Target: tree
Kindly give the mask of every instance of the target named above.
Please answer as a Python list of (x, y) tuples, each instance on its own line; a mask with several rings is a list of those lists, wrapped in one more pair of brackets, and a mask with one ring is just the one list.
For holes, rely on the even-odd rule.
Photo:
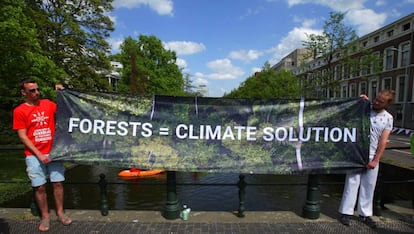
[(302, 43), (309, 52), (308, 57), (312, 57), (313, 60), (317, 60), (324, 64), (322, 69), (313, 69), (305, 74), (306, 79), (302, 79), (302, 84), (303, 92), (309, 97), (319, 98), (322, 97), (333, 97), (338, 95), (339, 85), (339, 74), (350, 76), (366, 71), (366, 75), (371, 75), (371, 70), (375, 73), (380, 72), (379, 65), (380, 58), (375, 54), (361, 45), (355, 32), (352, 28), (345, 25), (343, 21), (346, 13), (338, 12), (331, 12), (329, 21), (325, 21), (322, 34), (309, 34), (307, 40)]
[(21, 93), (18, 87), (19, 81), (25, 78), (31, 78), (37, 81), (42, 89), (42, 94), (47, 97), (53, 97), (53, 85), (57, 83), (57, 78), (65, 75), (63, 70), (58, 68), (53, 61), (44, 55), (41, 47), (37, 38), (38, 32), (35, 24), (31, 18), (27, 16), (27, 12), (28, 8), (24, 0), (5, 0), (0, 3), (0, 10), (3, 14), (0, 14), (0, 52), (2, 59), (0, 65), (0, 77), (1, 109), (9, 110), (15, 105), (20, 102)]
[(42, 49), (46, 56), (55, 62), (55, 64), (66, 72), (67, 76), (63, 80), (68, 86), (77, 88), (88, 89), (106, 89), (108, 84), (104, 78), (105, 72), (109, 70), (110, 66), (106, 54), (109, 50), (109, 45), (104, 39), (109, 36), (109, 32), (113, 30), (113, 24), (107, 13), (113, 9), (111, 4), (113, 0), (95, 0), (91, 1), (75, 0), (71, 1), (61, 0), (38, 0), (34, 1), (29, 1), (31, 11), (27, 12), (34, 21), (38, 30), (38, 37)]
[(224, 97), (235, 98), (298, 98), (300, 93), (299, 86), (297, 79), (290, 71), (283, 70), (279, 72), (274, 71), (270, 66), (269, 63), (265, 63), (265, 64), (261, 72), (258, 72), (247, 79), (236, 89), (231, 91), (229, 94), (225, 94)]
[(176, 64), (176, 52), (164, 49), (160, 40), (154, 36), (150, 36), (140, 35), (138, 41), (129, 37), (125, 39), (121, 46), (121, 62), (124, 66), (122, 82), (124, 83), (124, 87), (128, 87), (128, 92), (132, 94), (145, 95), (185, 95), (184, 89), (184, 81), (182, 73), (178, 66)]
[(196, 90), (196, 86), (193, 85), (193, 81), (190, 76), (191, 75), (187, 73), (185, 74), (184, 75), (184, 84), (183, 89), (186, 94), (186, 95), (191, 96), (203, 96), (203, 92), (202, 94), (199, 90)]

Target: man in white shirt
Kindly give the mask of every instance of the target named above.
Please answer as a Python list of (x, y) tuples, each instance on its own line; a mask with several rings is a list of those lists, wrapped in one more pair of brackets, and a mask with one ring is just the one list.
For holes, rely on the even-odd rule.
[[(358, 203), (357, 212), (362, 221), (372, 228), (377, 227), (376, 222), (372, 219), (373, 211), (373, 202), (374, 194), (379, 168), (379, 161), (385, 150), (388, 139), (393, 127), (393, 116), (384, 109), (394, 101), (395, 92), (390, 90), (383, 90), (377, 95), (372, 104), (370, 115), (370, 120), (371, 124), (370, 135), (369, 163), (367, 165), (367, 169), (363, 172), (347, 174), (343, 194), (339, 211), (341, 213), (340, 222), (346, 226), (350, 226), (350, 219), (354, 214), (354, 209), (358, 197)], [(361, 97), (368, 99), (365, 95), (362, 95)]]

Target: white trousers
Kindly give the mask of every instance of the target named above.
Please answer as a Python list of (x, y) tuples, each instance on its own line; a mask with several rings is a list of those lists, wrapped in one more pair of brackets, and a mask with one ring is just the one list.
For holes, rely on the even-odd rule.
[(354, 214), (355, 206), (358, 198), (358, 204), (357, 209), (358, 215), (365, 216), (365, 217), (373, 215), (373, 201), (375, 188), (379, 169), (379, 163), (378, 166), (373, 169), (368, 169), (364, 172), (358, 173), (347, 174), (346, 177), (344, 189), (339, 211), (341, 214), (352, 215)]

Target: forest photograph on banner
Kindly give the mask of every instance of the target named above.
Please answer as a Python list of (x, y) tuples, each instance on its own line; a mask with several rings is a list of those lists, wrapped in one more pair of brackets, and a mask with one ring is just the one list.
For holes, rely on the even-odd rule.
[(324, 100), (288, 99), (245, 99), (163, 96), (135, 96), (122, 94), (68, 90), (58, 91), (55, 137), (51, 155), (53, 161), (62, 161), (80, 164), (125, 167), (136, 167), (142, 169), (162, 169), (171, 171), (251, 173), (260, 174), (329, 173), (343, 173), (347, 171), (364, 169), (368, 161), (370, 123), (369, 118), (370, 102), (361, 98), (355, 98)]

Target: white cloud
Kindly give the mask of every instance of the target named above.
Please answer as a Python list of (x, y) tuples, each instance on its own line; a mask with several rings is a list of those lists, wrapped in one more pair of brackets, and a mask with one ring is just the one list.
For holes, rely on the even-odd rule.
[(246, 63), (249, 63), (253, 61), (258, 59), (262, 54), (263, 56), (263, 52), (256, 50), (239, 50), (237, 51), (231, 51), (229, 54), (229, 58), (242, 61)]
[(231, 60), (226, 58), (227, 59), (220, 59), (212, 61), (207, 64), (207, 67), (211, 69), (213, 72), (207, 75), (206, 74), (206, 78), (212, 79), (225, 80), (230, 80), (242, 78), (245, 73), (241, 68), (236, 66), (232, 64)]
[(107, 41), (109, 43), (111, 50), (112, 53), (118, 53), (120, 50), (120, 45), (124, 42), (124, 38), (118, 37), (116, 38), (108, 38)]
[(164, 48), (172, 50), (176, 52), (178, 56), (179, 55), (186, 55), (198, 53), (203, 51), (207, 49), (206, 48), (204, 45), (205, 44), (200, 43), (185, 41), (172, 41), (170, 42), (165, 42), (164, 44)]
[(189, 66), (188, 65), (187, 63), (186, 60), (179, 58), (177, 58), (176, 62), (177, 66), (178, 66), (183, 69), (185, 69)]
[(255, 9), (250, 9), (252, 8), (247, 9), (247, 12), (243, 15), (238, 18), (241, 20), (242, 20), (249, 17), (260, 14), (265, 8), (261, 6)]
[(197, 72), (192, 76), (196, 79), (204, 79), (205, 77), (205, 75), (204, 74), (200, 72)]
[(365, 0), (317, 0), (286, 0), (289, 6), (291, 7), (296, 5), (305, 4), (316, 4), (328, 7), (336, 11), (340, 11), (343, 12), (347, 11), (351, 9), (359, 9), (363, 7)]
[(386, 1), (384, 0), (377, 0), (375, 3), (376, 6), (382, 6), (386, 5)]
[(115, 26), (117, 23), (117, 17), (112, 15), (108, 15), (108, 16)]
[(374, 31), (379, 28), (383, 25), (387, 17), (388, 16), (384, 13), (379, 14), (374, 12), (373, 10), (367, 9), (362, 9), (358, 10), (352, 10), (348, 12), (345, 16), (345, 20), (356, 26), (356, 31), (359, 36), (362, 36), (373, 31)]
[(122, 7), (131, 9), (140, 7), (140, 5), (145, 5), (149, 7), (160, 15), (168, 15), (172, 16), (173, 14), (173, 1), (171, 0), (114, 0), (113, 5), (116, 8), (120, 8)]
[(208, 80), (202, 78), (198, 78), (196, 79), (195, 79), (193, 83), (195, 84), (193, 85), (207, 85), (209, 84)]
[(209, 82), (206, 78), (206, 77), (203, 73), (197, 72), (191, 77), (193, 77), (193, 81), (192, 85), (195, 86), (204, 85), (209, 86), (210, 83)]
[[(356, 27), (356, 31), (358, 35), (362, 36), (379, 28), (383, 25), (388, 15), (384, 13), (377, 13), (373, 10), (365, 7), (364, 4), (367, 0), (339, 0), (335, 1), (329, 0), (286, 0), (289, 6), (293, 6), (301, 4), (316, 4), (328, 7), (335, 11), (341, 12), (345, 12), (345, 20), (350, 23), (352, 27)], [(378, 0), (374, 3), (378, 6), (386, 4), (384, 0)]]
[(268, 51), (270, 51), (274, 53), (273, 57), (272, 58), (269, 62), (271, 66), (277, 63), (284, 57), (293, 51), (298, 48), (303, 48), (303, 41), (307, 41), (307, 35), (314, 34), (321, 34), (323, 30), (317, 30), (306, 27), (295, 27), (294, 29), (289, 32), (287, 36), (282, 39), (281, 39), (280, 43), (275, 46)]
[(252, 73), (253, 75), (254, 73), (262, 71), (262, 68), (260, 67), (254, 67), (251, 69)]

